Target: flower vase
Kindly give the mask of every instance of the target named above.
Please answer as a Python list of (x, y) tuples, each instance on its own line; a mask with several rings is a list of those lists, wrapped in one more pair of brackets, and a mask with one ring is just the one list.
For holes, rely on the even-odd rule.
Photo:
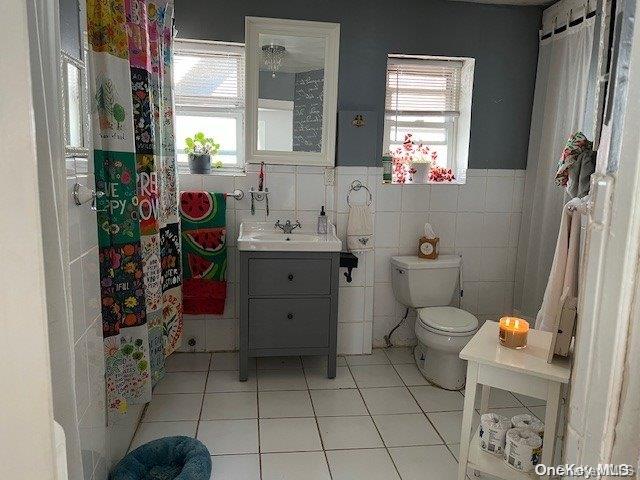
[(428, 183), (430, 170), (431, 170), (431, 162), (421, 162), (419, 163), (415, 162), (411, 165), (415, 171), (413, 175), (413, 183), (418, 184), (424, 184)]
[(189, 154), (189, 169), (191, 174), (209, 174), (211, 171), (211, 156), (208, 154)]

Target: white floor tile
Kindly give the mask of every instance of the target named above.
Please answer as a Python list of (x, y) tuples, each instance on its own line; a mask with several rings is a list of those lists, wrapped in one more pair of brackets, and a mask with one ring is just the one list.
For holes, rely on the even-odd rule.
[(546, 409), (546, 406), (539, 406), (535, 407), (529, 407), (530, 412), (534, 415), (539, 419), (544, 422)]
[(167, 357), (165, 367), (167, 372), (190, 371), (206, 371), (209, 369), (209, 365), (211, 354), (209, 353), (175, 353)]
[(462, 410), (464, 405), (464, 398), (459, 392), (446, 390), (432, 386), (416, 386), (414, 387), (409, 387), (409, 389), (416, 399), (422, 409), (426, 412), (451, 411)]
[(370, 355), (349, 355), (345, 357), (348, 365), (350, 366), (359, 365), (378, 365), (389, 364), (390, 362), (382, 349), (374, 349)]
[(253, 419), (245, 419), (241, 420), (226, 420), (200, 421), (198, 429), (197, 438), (203, 442), (207, 447), (212, 455), (238, 454), (245, 453), (258, 453), (258, 427), (257, 420)]
[(260, 466), (259, 455), (255, 454), (243, 454), (241, 455), (224, 455), (212, 457), (212, 471), (211, 480), (260, 480)]
[(207, 376), (207, 372), (171, 372), (166, 374), (164, 378), (160, 380), (154, 389), (154, 394), (192, 393), (203, 393)]
[(276, 356), (272, 357), (261, 357), (257, 359), (257, 366), (258, 370), (284, 369), (285, 368), (302, 368), (300, 357), (296, 356), (289, 356), (281, 357)]
[[(320, 356), (305, 356), (301, 357), (304, 369), (326, 368), (327, 360), (327, 356), (324, 355)], [(337, 356), (337, 366), (347, 366), (346, 360), (344, 356)]]
[[(294, 453), (270, 453), (262, 455), (262, 480), (330, 480), (330, 476), (324, 452), (296, 452)], [(238, 477), (234, 480), (245, 480), (245, 477)]]
[(265, 453), (278, 452), (313, 451), (322, 450), (319, 434), (317, 429), (316, 420), (313, 418), (285, 418), (281, 419), (260, 419), (260, 441), (261, 451)]
[(387, 447), (411, 446), (426, 445), (434, 445), (441, 444), (442, 440), (423, 414), (398, 414), (394, 415), (375, 415), (373, 419)]
[(314, 390), (310, 391), (316, 416), (335, 416), (364, 415), (368, 414), (363, 400), (358, 390), (354, 389), (344, 389), (340, 390)]
[(355, 382), (348, 367), (344, 366), (336, 367), (336, 377), (330, 380), (327, 376), (327, 372), (325, 367), (313, 368), (305, 369), (305, 373), (309, 388), (310, 389), (336, 389), (355, 388), (356, 386)]
[[(509, 392), (501, 389), (491, 388), (489, 402), (489, 408), (499, 408), (522, 407), (522, 404)], [(482, 387), (478, 385), (475, 400), (475, 404), (474, 408), (479, 409), (480, 407)]]
[(213, 393), (205, 395), (202, 409), (201, 420), (243, 419), (252, 418), (257, 418), (257, 400), (255, 392), (228, 392), (224, 393)]
[(510, 418), (516, 415), (529, 414), (531, 413), (527, 408), (523, 407), (517, 408), (489, 408), (489, 413), (494, 413), (505, 416), (505, 417)]
[(404, 383), (408, 386), (429, 385), (429, 383), (422, 374), (415, 364), (398, 364), (400, 365), (395, 365), (395, 369), (402, 379)]
[(453, 456), (443, 444), (438, 446), (401, 447), (389, 449), (391, 455), (403, 480), (456, 480), (458, 463)]
[[(426, 415), (447, 444), (452, 443), (459, 443), (461, 434), (462, 411), (457, 412), (439, 412), (429, 413)], [(473, 413), (472, 431), (476, 429), (480, 418), (476, 411)]]
[[(233, 371), (239, 369), (238, 358), (238, 352), (215, 352), (212, 356), (210, 367), (211, 370), (228, 370)], [(250, 370), (255, 370), (255, 359), (249, 359)]]
[(302, 369), (282, 369), (278, 370), (258, 370), (258, 389), (261, 391), (276, 390), (306, 390), (307, 386)]
[(308, 391), (259, 391), (259, 408), (260, 418), (274, 418), (297, 417), (313, 417), (314, 413)]
[(141, 423), (139, 426), (132, 443), (131, 448), (132, 450), (150, 441), (165, 437), (182, 435), (185, 436), (195, 437), (197, 425), (197, 421), (178, 421), (174, 422), (159, 422)]
[(238, 371), (211, 371), (208, 378), (205, 393), (224, 392), (230, 392), (253, 391), (257, 391), (257, 384), (255, 372), (249, 372), (249, 376), (248, 380), (244, 382), (240, 382), (238, 378)]
[(394, 369), (391, 365), (362, 365), (350, 367), (350, 369), (359, 388), (385, 387), (398, 386), (404, 385)]
[(544, 400), (519, 394), (513, 394), (521, 403), (527, 407), (544, 406), (546, 405), (546, 401)]
[(327, 452), (327, 457), (333, 480), (401, 480), (386, 449), (365, 449), (363, 450), (339, 450)]
[(406, 387), (395, 387), (393, 388), (382, 388), (362, 389), (361, 392), (365, 402), (369, 410), (372, 415), (415, 413), (421, 413), (420, 409), (414, 399), (409, 392)]
[(392, 364), (396, 365), (405, 364), (415, 364), (415, 360), (413, 354), (413, 347), (391, 347), (393, 348), (383, 349)]
[(143, 422), (163, 421), (177, 421), (198, 420), (203, 396), (202, 394), (169, 394), (165, 395), (154, 395), (145, 413)]
[(380, 437), (370, 416), (350, 416), (348, 417), (326, 417), (318, 418), (318, 424), (323, 443), (325, 450), (367, 448), (383, 447), (384, 446)]

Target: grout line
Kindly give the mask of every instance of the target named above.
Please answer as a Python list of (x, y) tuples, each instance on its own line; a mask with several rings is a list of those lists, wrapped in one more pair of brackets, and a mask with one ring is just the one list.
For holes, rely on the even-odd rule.
[(206, 389), (209, 377), (210, 368), (213, 358), (213, 354), (209, 353), (209, 361), (206, 376), (203, 393), (202, 394), (202, 398), (196, 426), (195, 438), (197, 438), (199, 431), (204, 402), (206, 393)]
[[(260, 480), (262, 480), (263, 475), (262, 456), (261, 444), (260, 421), (260, 412), (259, 401), (260, 391), (258, 381), (259, 383), (259, 376), (258, 363), (257, 358), (252, 358), (255, 365), (256, 385), (256, 389), (255, 393), (256, 397), (256, 411), (257, 417), (256, 421), (257, 425), (258, 454), (259, 468), (259, 474)], [(251, 358), (249, 356), (249, 361)]]

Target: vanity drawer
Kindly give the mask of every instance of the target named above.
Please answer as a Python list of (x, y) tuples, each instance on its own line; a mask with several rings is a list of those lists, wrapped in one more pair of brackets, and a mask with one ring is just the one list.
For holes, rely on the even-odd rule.
[(249, 295), (289, 295), (306, 294), (327, 295), (331, 293), (331, 259), (261, 259), (251, 258), (248, 263), (248, 285)]
[(331, 312), (331, 298), (275, 298), (273, 299), (250, 299), (248, 308), (249, 312), (248, 345), (250, 349), (329, 347), (329, 339)]

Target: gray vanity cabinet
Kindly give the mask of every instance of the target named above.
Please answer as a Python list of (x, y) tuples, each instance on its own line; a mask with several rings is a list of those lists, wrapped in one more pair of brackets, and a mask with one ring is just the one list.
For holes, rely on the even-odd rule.
[(327, 377), (334, 378), (336, 374), (337, 325), (338, 303), (338, 277), (340, 252), (262, 252), (240, 251), (239, 286), (240, 290), (239, 379), (244, 382), (248, 377), (248, 358), (253, 357), (302, 355), (327, 355)]

